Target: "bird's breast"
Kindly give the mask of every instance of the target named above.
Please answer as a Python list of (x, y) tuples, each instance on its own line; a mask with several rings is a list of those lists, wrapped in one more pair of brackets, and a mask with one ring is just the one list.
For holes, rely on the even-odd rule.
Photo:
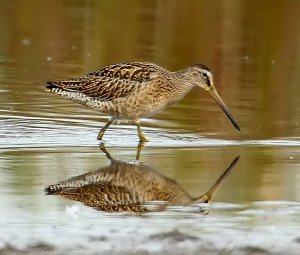
[(169, 105), (169, 98), (163, 95), (154, 92), (150, 90), (146, 93), (145, 91), (138, 93), (133, 94), (125, 98), (118, 98), (112, 101), (116, 107), (119, 117), (129, 119), (137, 119), (147, 117), (154, 115), (162, 110)]

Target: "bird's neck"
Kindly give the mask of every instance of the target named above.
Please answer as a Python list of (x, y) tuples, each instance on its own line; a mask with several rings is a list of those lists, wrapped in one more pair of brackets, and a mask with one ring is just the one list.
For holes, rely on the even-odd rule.
[(195, 83), (192, 76), (191, 76), (189, 72), (186, 71), (186, 69), (181, 69), (183, 70), (179, 70), (173, 73), (175, 77), (176, 82), (173, 85), (176, 89), (182, 91), (183, 95), (183, 96), (189, 92), (195, 85)]
[(194, 86), (194, 84), (190, 78), (185, 72), (181, 72), (181, 70), (172, 73), (173, 77), (172, 76), (172, 81), (170, 85), (172, 88), (172, 92), (170, 98), (170, 104), (173, 104), (179, 102)]

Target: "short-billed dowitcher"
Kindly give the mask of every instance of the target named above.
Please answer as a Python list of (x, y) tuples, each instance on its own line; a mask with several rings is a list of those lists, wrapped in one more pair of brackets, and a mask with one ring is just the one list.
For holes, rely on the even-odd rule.
[(101, 140), (107, 128), (117, 119), (126, 120), (133, 120), (137, 126), (140, 141), (149, 141), (142, 132), (140, 124), (140, 118), (151, 116), (161, 111), (165, 108), (181, 100), (193, 87), (198, 86), (209, 92), (225, 113), (237, 130), (241, 130), (238, 124), (234, 118), (214, 87), (213, 76), (208, 67), (202, 64), (196, 64), (174, 72), (169, 71), (155, 64), (142, 62), (128, 62), (107, 66), (81, 77), (64, 81), (50, 81), (46, 87), (48, 91), (62, 96), (71, 100), (112, 116), (106, 124), (100, 131), (97, 138)]
[[(54, 195), (59, 195), (75, 201), (79, 201), (89, 206), (101, 211), (114, 212), (139, 212), (160, 211), (165, 210), (167, 205), (178, 205), (187, 206), (200, 203), (207, 203), (211, 201), (213, 195), (222, 182), (229, 174), (239, 160), (237, 156), (230, 165), (210, 188), (203, 194), (197, 197), (192, 197), (174, 180), (166, 177), (155, 170), (143, 164), (135, 164), (113, 159), (102, 144), (101, 149), (111, 161), (111, 164), (96, 171), (83, 174), (58, 183), (53, 185), (49, 185), (45, 190), (47, 194)], [(153, 203), (153, 207), (149, 207), (149, 202)], [(159, 201), (159, 203), (152, 202)]]

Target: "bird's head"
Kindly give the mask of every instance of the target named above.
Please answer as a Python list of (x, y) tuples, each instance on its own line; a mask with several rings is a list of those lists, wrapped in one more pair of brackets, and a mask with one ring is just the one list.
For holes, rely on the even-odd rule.
[(235, 128), (240, 132), (240, 128), (237, 122), (219, 95), (217, 91), (214, 86), (213, 77), (212, 73), (211, 72), (207, 66), (203, 64), (196, 64), (189, 67), (189, 74), (191, 77), (191, 82), (192, 82), (194, 86), (196, 86), (200, 87), (205, 90), (208, 91), (213, 98), (221, 108), (230, 120)]

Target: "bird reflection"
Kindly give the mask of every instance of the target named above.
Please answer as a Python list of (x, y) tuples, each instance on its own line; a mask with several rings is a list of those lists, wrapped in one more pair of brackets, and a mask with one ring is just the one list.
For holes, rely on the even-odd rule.
[[(59, 195), (72, 200), (79, 201), (88, 206), (101, 211), (112, 212), (143, 212), (164, 211), (168, 206), (179, 205), (184, 206), (201, 203), (207, 203), (211, 201), (212, 196), (223, 180), (231, 171), (239, 160), (239, 156), (235, 158), (230, 165), (210, 188), (205, 193), (200, 196), (195, 198), (190, 196), (175, 180), (168, 178), (146, 165), (139, 163), (129, 163), (122, 161), (113, 159), (107, 151), (102, 143), (99, 147), (110, 161), (110, 165), (102, 168), (96, 171), (73, 177), (67, 180), (45, 187), (46, 194)], [(140, 143), (137, 149), (137, 159), (138, 161), (142, 147)], [(162, 201), (159, 203), (154, 203), (154, 201)]]

